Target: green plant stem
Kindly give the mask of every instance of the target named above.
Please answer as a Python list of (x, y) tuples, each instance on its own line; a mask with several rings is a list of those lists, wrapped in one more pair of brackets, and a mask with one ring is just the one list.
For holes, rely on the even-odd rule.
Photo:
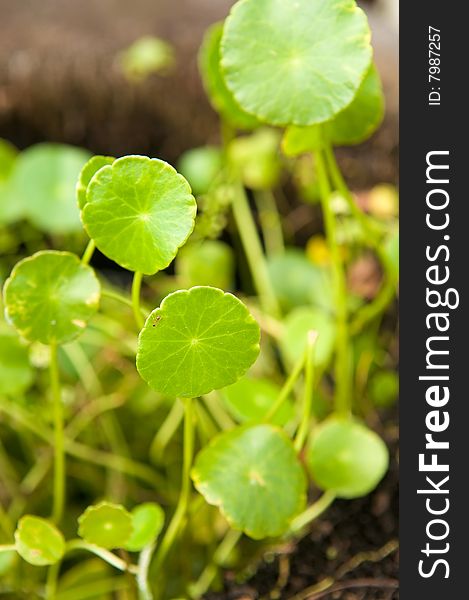
[(266, 421), (270, 421), (275, 415), (293, 391), (295, 384), (303, 369), (305, 362), (306, 353), (303, 353), (294, 366), (289, 375), (282, 388), (276, 401), (267, 413), (264, 419)]
[(157, 582), (161, 576), (162, 568), (166, 558), (173, 545), (182, 526), (184, 521), (189, 502), (191, 488), (190, 471), (192, 464), (194, 448), (194, 439), (195, 429), (194, 422), (193, 399), (184, 399), (184, 435), (183, 464), (181, 488), (180, 494), (177, 506), (171, 521), (159, 546), (155, 559), (155, 577)]
[(271, 190), (259, 190), (254, 193), (254, 198), (256, 203), (266, 251), (268, 256), (272, 256), (284, 252), (284, 238), (282, 228), (281, 220), (274, 195)]
[(151, 561), (156, 545), (157, 544), (149, 544), (140, 552), (138, 566), (138, 573), (136, 577), (139, 594), (139, 600), (153, 600), (153, 596), (149, 582), (149, 572)]
[(335, 493), (331, 491), (325, 491), (321, 497), (293, 520), (290, 526), (290, 532), (294, 534), (301, 530), (308, 524), (325, 512), (335, 499)]
[(178, 428), (184, 416), (184, 407), (182, 403), (179, 399), (176, 399), (171, 408), (168, 414), (154, 437), (150, 447), (149, 454), (153, 462), (158, 462), (162, 456), (167, 445), (174, 435)]
[(87, 551), (97, 556), (115, 568), (123, 572), (128, 572), (138, 575), (138, 565), (128, 564), (113, 553), (100, 547), (80, 539), (75, 539), (67, 542), (66, 545), (66, 553), (79, 550)]
[(144, 325), (144, 321), (141, 310), (140, 305), (140, 296), (143, 274), (137, 271), (134, 274), (132, 285), (131, 295), (132, 301), (132, 306), (136, 322), (139, 329), (142, 329)]
[(211, 562), (205, 568), (196, 582), (189, 587), (190, 596), (195, 599), (199, 598), (207, 592), (216, 576), (219, 569), (224, 564), (242, 536), (242, 532), (230, 529), (225, 536), (220, 544), (215, 551)]
[(228, 430), (233, 429), (236, 425), (234, 421), (224, 408), (219, 395), (217, 392), (211, 392), (203, 396), (203, 400), (210, 414), (217, 425), (223, 430)]
[(0, 553), (5, 552), (17, 551), (16, 550), (16, 548), (15, 544), (2, 544), (4, 545), (0, 545)]
[(307, 335), (307, 340), (305, 360), (305, 371), (304, 394), (301, 420), (294, 442), (295, 451), (300, 452), (305, 442), (309, 430), (311, 418), (314, 380), (314, 348), (317, 337), (317, 333), (313, 331), (309, 331)]
[[(83, 444), (70, 439), (64, 438), (64, 451), (71, 456), (98, 466), (115, 470), (133, 477), (155, 488), (162, 497), (168, 498), (167, 487), (167, 482), (161, 475), (150, 467), (127, 457), (118, 456)], [(3, 411), (12, 419), (33, 433), (49, 445), (54, 446), (53, 433), (50, 429), (39, 422), (23, 408), (0, 397), (0, 405)]]
[(59, 562), (49, 566), (47, 574), (47, 577), (45, 589), (45, 596), (46, 600), (56, 600), (58, 581), (61, 563)]
[(86, 247), (81, 259), (81, 263), (85, 265), (89, 264), (96, 248), (95, 243), (92, 239), (90, 239)]
[(59, 523), (62, 518), (65, 500), (65, 465), (63, 407), (60, 385), (58, 365), (57, 348), (57, 344), (51, 344), (50, 349), (50, 361), (49, 366), (50, 384), (53, 406), (54, 440), (54, 471), (53, 494), (53, 509), (52, 518), (55, 523)]
[(337, 413), (348, 417), (351, 411), (351, 377), (349, 361), (349, 343), (347, 297), (346, 277), (339, 244), (337, 238), (336, 220), (331, 203), (331, 189), (329, 183), (323, 154), (319, 151), (315, 155), (318, 180), (326, 235), (331, 254), (332, 269), (337, 330), (335, 369), (335, 408)]
[(384, 281), (379, 292), (373, 301), (363, 307), (352, 322), (350, 328), (351, 334), (355, 334), (360, 332), (366, 324), (378, 317), (387, 307), (391, 302), (395, 293), (395, 287), (391, 273), (391, 268), (389, 264), (389, 260), (383, 248), (382, 243), (381, 229), (358, 207), (353, 196), (344, 179), (337, 163), (333, 150), (330, 146), (325, 149), (326, 162), (334, 186), (341, 195), (347, 202), (353, 215), (361, 225), (367, 236), (367, 241), (375, 251), (384, 269)]
[(244, 188), (239, 182), (237, 185), (237, 192), (232, 205), (233, 213), (237, 228), (249, 266), (252, 278), (257, 292), (259, 296), (260, 303), (266, 313), (276, 316), (280, 314), (280, 311), (276, 295), (271, 282), (263, 250)]

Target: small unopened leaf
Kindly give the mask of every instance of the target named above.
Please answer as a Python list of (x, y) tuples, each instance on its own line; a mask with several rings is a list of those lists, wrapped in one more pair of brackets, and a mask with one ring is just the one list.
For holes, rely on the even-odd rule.
[(332, 417), (319, 426), (314, 432), (307, 453), (307, 462), (314, 480), (321, 489), (335, 492), (338, 497), (345, 498), (353, 498), (366, 495), (375, 488), (384, 475), (388, 467), (388, 452), (385, 444), (377, 434), (358, 422)]
[(15, 534), (16, 549), (18, 553), (24, 560), (33, 565), (38, 566), (52, 565), (60, 561), (64, 555), (65, 549), (65, 542), (62, 533), (52, 524), (46, 520), (35, 516), (26, 515), (20, 519)]
[(305, 475), (291, 442), (282, 431), (271, 425), (257, 425), (240, 427), (217, 436), (197, 457), (192, 475), (195, 486), (209, 504), (217, 505), (234, 529), (238, 529), (255, 539), (279, 536), (287, 530), (291, 519), (301, 511), (305, 503), (306, 481)]
[(114, 162), (115, 158), (106, 156), (95, 155), (85, 164), (80, 173), (76, 188), (77, 199), (79, 208), (83, 209), (87, 201), (87, 189), (90, 182), (95, 173), (105, 166), (110, 165)]
[(221, 47), (223, 73), (228, 87), (241, 107), (261, 120), (274, 125), (310, 125), (327, 121), (347, 106), (352, 100), (369, 66), (371, 58), (370, 33), (366, 16), (353, 0), (242, 0), (235, 5), (225, 23)]
[(0, 393), (9, 394), (19, 394), (28, 388), (31, 384), (33, 380), (33, 370), (29, 360), (29, 353), (27, 348), (21, 342), (16, 335), (6, 334), (0, 334)]
[(134, 508), (131, 513), (132, 519), (132, 533), (125, 545), (126, 549), (133, 552), (141, 551), (147, 545), (155, 541), (163, 528), (165, 516), (163, 510), (158, 504), (152, 503), (144, 503)]
[(133, 532), (132, 518), (131, 514), (122, 506), (106, 502), (88, 507), (78, 520), (79, 524), (79, 534), (83, 539), (89, 543), (94, 544), (106, 549), (123, 548), (129, 540)]
[[(274, 383), (267, 379), (257, 379), (243, 378), (234, 384), (223, 389), (223, 397), (228, 409), (231, 413), (240, 423), (260, 421), (264, 418), (277, 399), (280, 393), (280, 387)], [(272, 422), (277, 425), (285, 425), (294, 415), (294, 407), (290, 401), (285, 401), (275, 415)]]
[(87, 202), (82, 212), (82, 217), (86, 230), (101, 252), (124, 268), (146, 274), (152, 274), (168, 266), (175, 256), (178, 250), (186, 241), (193, 229), (196, 210), (196, 204), (188, 182), (172, 167), (163, 161), (142, 156), (127, 156), (116, 160), (112, 165), (101, 168), (93, 177), (87, 189)]
[(303, 307), (296, 309), (289, 314), (285, 320), (283, 333), (280, 342), (281, 348), (290, 364), (296, 363), (304, 353), (306, 348), (308, 331), (316, 331), (318, 336), (314, 348), (314, 364), (323, 367), (327, 366), (331, 358), (335, 343), (336, 331), (332, 317), (325, 312), (318, 309)]
[(39, 341), (45, 344), (57, 343), (61, 344), (71, 341), (82, 333), (90, 319), (97, 311), (100, 295), (100, 286), (92, 268), (81, 264), (77, 256), (67, 252), (49, 251), (42, 251), (17, 263), (4, 287), (5, 314), (21, 335), (31, 341)]
[(259, 351), (260, 330), (256, 322), (242, 302), (233, 295), (211, 287), (195, 287), (188, 290), (178, 291), (166, 297), (160, 307), (152, 312), (140, 334), (137, 353), (137, 368), (143, 379), (155, 390), (172, 397), (196, 397), (233, 383), (244, 374), (257, 358)]
[(216, 23), (208, 29), (199, 53), (199, 67), (206, 92), (213, 107), (220, 115), (221, 117), (233, 126), (242, 129), (248, 130), (256, 128), (259, 124), (257, 118), (247, 113), (240, 107), (227, 87), (221, 70), (220, 61), (220, 46), (223, 30), (223, 23)]

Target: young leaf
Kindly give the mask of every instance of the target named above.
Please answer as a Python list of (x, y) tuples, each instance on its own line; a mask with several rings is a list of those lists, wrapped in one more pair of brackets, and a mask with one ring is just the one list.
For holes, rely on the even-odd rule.
[(144, 380), (155, 390), (172, 397), (196, 397), (233, 383), (246, 372), (258, 356), (260, 333), (259, 327), (242, 302), (232, 295), (210, 287), (195, 287), (188, 290), (178, 291), (166, 297), (159, 308), (155, 309), (148, 318), (139, 336), (137, 355), (137, 369)]
[(206, 92), (213, 107), (226, 122), (230, 123), (233, 127), (245, 130), (250, 130), (256, 128), (259, 124), (257, 118), (247, 113), (240, 107), (227, 87), (220, 66), (220, 44), (223, 32), (223, 23), (216, 23), (207, 30), (201, 47), (199, 53), (199, 68)]
[(110, 165), (115, 161), (115, 158), (106, 156), (96, 155), (89, 159), (87, 163), (83, 167), (80, 173), (76, 187), (76, 192), (78, 205), (81, 211), (87, 202), (87, 189), (90, 182), (95, 173), (105, 166)]
[(21, 153), (16, 163), (10, 184), (9, 201), (24, 203), (26, 214), (31, 222), (42, 231), (53, 234), (63, 234), (81, 230), (79, 212), (75, 198), (75, 187), (78, 176), (83, 166), (89, 158), (89, 153), (81, 149), (59, 144), (41, 144), (31, 147)]
[(176, 261), (176, 272), (184, 288), (198, 285), (211, 286), (217, 287), (223, 289), (229, 289), (232, 287), (234, 278), (234, 256), (232, 248), (226, 243), (215, 240), (206, 240), (200, 243), (188, 244), (179, 252)]
[(354, 498), (366, 495), (375, 488), (386, 472), (388, 465), (388, 452), (386, 446), (379, 436), (360, 423), (335, 417), (331, 417), (323, 423), (315, 430), (307, 452), (307, 462), (314, 480), (321, 489), (334, 491), (339, 498)]
[(188, 182), (172, 167), (163, 161), (142, 156), (127, 156), (116, 160), (112, 165), (103, 167), (93, 177), (87, 189), (87, 202), (82, 212), (82, 217), (85, 228), (101, 252), (124, 268), (150, 275), (168, 266), (193, 230), (196, 210), (196, 204)]
[(225, 23), (221, 46), (222, 68), (227, 86), (244, 110), (273, 125), (295, 125), (306, 126), (326, 121), (345, 108), (352, 100), (369, 66), (371, 59), (370, 32), (365, 14), (356, 5), (355, 0), (298, 0), (287, 2), (283, 0), (242, 0), (235, 5)]
[(39, 341), (45, 344), (63, 344), (76, 338), (82, 333), (88, 322), (97, 310), (100, 296), (100, 286), (93, 269), (80, 263), (79, 258), (69, 252), (41, 251), (16, 264), (4, 286), (5, 315), (22, 336), (31, 341)]
[(305, 502), (306, 480), (305, 475), (290, 441), (282, 431), (270, 425), (259, 425), (251, 427), (244, 426), (219, 435), (198, 454), (192, 473), (192, 478), (196, 487), (209, 504), (218, 506), (233, 528), (238, 529), (255, 539), (279, 536), (286, 531), (292, 518), (304, 507)]
[(197, 196), (207, 193), (221, 170), (223, 165), (223, 157), (220, 148), (213, 146), (204, 146), (186, 151), (181, 157), (178, 164), (178, 170), (188, 181), (192, 188), (194, 194)]
[(62, 533), (52, 524), (46, 520), (35, 516), (26, 515), (21, 518), (16, 529), (15, 536), (16, 549), (19, 555), (27, 562), (36, 566), (43, 566), (55, 564), (62, 559), (65, 551), (65, 542)]
[(314, 364), (320, 367), (326, 367), (331, 359), (334, 347), (336, 335), (336, 331), (332, 317), (324, 311), (312, 308), (302, 307), (296, 309), (289, 314), (285, 320), (285, 327), (280, 342), (280, 346), (286, 358), (290, 364), (294, 364), (300, 359), (301, 355), (305, 352), (307, 340), (307, 332), (311, 330), (317, 331), (318, 335), (314, 350)]
[[(257, 379), (243, 378), (234, 384), (223, 389), (223, 397), (229, 411), (240, 423), (261, 421), (265, 416), (277, 399), (280, 392), (280, 387), (267, 379)], [(273, 420), (274, 424), (282, 426), (292, 419), (294, 415), (294, 409), (291, 401), (285, 401), (277, 412)]]
[(278, 153), (280, 137), (278, 132), (270, 128), (263, 127), (252, 134), (235, 138), (228, 147), (228, 158), (231, 166), (246, 186), (252, 189), (271, 189), (277, 185), (280, 177), (281, 165)]
[(33, 380), (34, 371), (29, 361), (29, 354), (28, 350), (15, 335), (7, 334), (0, 334), (0, 393), (9, 395), (20, 394), (30, 386)]
[(132, 519), (132, 533), (125, 545), (125, 549), (134, 552), (139, 552), (147, 545), (155, 541), (163, 528), (165, 516), (163, 510), (158, 504), (152, 503), (144, 503), (134, 508), (131, 513)]
[(106, 549), (123, 548), (131, 538), (133, 527), (133, 522), (131, 514), (122, 506), (106, 502), (101, 502), (100, 504), (89, 506), (82, 515), (78, 518), (79, 528), (78, 534), (87, 542), (101, 547)]

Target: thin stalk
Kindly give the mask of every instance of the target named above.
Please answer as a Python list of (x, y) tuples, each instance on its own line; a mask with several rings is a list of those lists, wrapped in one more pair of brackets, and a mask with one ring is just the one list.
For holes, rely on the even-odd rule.
[(176, 399), (172, 406), (170, 411), (154, 437), (150, 447), (149, 454), (153, 462), (158, 462), (162, 456), (167, 445), (174, 435), (178, 428), (184, 416), (184, 407), (182, 403), (179, 399)]
[(260, 303), (266, 313), (276, 316), (280, 314), (280, 310), (274, 289), (271, 282), (262, 246), (245, 191), (241, 184), (238, 184), (236, 196), (233, 201), (232, 206), (233, 213), (237, 228), (249, 266), (254, 285), (259, 296)]
[(304, 393), (301, 421), (294, 442), (295, 451), (300, 452), (305, 442), (309, 429), (311, 418), (313, 393), (314, 379), (314, 348), (317, 337), (317, 333), (313, 331), (309, 331), (307, 335), (307, 341), (305, 361), (305, 370)]
[(268, 256), (273, 256), (284, 252), (284, 238), (282, 228), (281, 220), (274, 195), (271, 190), (265, 190), (259, 190), (254, 193), (254, 197), (258, 211), (260, 223), (262, 231), (265, 248)]
[(60, 385), (58, 365), (57, 348), (57, 344), (51, 344), (50, 349), (50, 362), (49, 366), (50, 384), (53, 406), (54, 440), (54, 471), (53, 494), (53, 509), (52, 518), (56, 524), (61, 521), (63, 513), (65, 498), (65, 466), (63, 408)]
[(90, 262), (96, 248), (95, 243), (92, 239), (90, 239), (86, 247), (81, 259), (81, 263), (84, 265), (88, 265)]
[(153, 600), (153, 596), (149, 582), (149, 572), (151, 561), (156, 546), (154, 543), (148, 545), (140, 552), (138, 566), (138, 573), (136, 577), (139, 594), (139, 600)]
[(290, 532), (294, 534), (301, 530), (308, 524), (325, 512), (335, 499), (335, 493), (331, 491), (327, 491), (315, 502), (293, 520), (290, 526)]
[(98, 546), (79, 539), (75, 539), (67, 542), (66, 545), (66, 553), (78, 550), (81, 550), (89, 552), (97, 556), (115, 568), (123, 572), (128, 572), (138, 575), (138, 565), (128, 564), (113, 553)]
[(264, 419), (266, 421), (270, 421), (275, 415), (293, 391), (295, 384), (303, 369), (305, 362), (306, 353), (303, 353), (294, 366), (283, 386), (276, 401), (267, 413)]
[(224, 564), (242, 536), (242, 532), (230, 529), (225, 536), (220, 544), (215, 551), (211, 562), (205, 568), (196, 582), (189, 587), (190, 596), (195, 599), (199, 598), (207, 592), (216, 576), (220, 566)]
[(194, 432), (195, 434), (193, 403), (193, 399), (184, 399), (184, 435), (183, 464), (181, 490), (177, 506), (171, 521), (159, 546), (155, 559), (155, 578), (159, 579), (161, 575), (163, 564), (179, 533), (184, 521), (188, 507), (191, 488), (190, 471), (193, 459), (194, 445)]
[(338, 245), (336, 220), (331, 203), (331, 190), (328, 178), (323, 154), (319, 150), (316, 154), (316, 164), (326, 236), (330, 248), (331, 256), (337, 331), (335, 370), (335, 407), (337, 413), (347, 416), (351, 411), (351, 376), (349, 362), (349, 339), (348, 324), (347, 291), (345, 271), (339, 244)]
[(143, 275), (142, 273), (137, 271), (134, 274), (132, 285), (131, 295), (132, 301), (132, 306), (136, 322), (139, 329), (142, 329), (144, 325), (144, 321), (141, 310), (140, 305), (140, 296), (141, 286)]
[(207, 408), (209, 413), (212, 417), (215, 422), (222, 430), (229, 430), (235, 427), (236, 424), (229, 414), (226, 411), (221, 403), (219, 396), (216, 392), (211, 392), (203, 396), (203, 400)]
[(16, 551), (16, 547), (15, 544), (2, 544), (4, 545), (0, 545), (0, 553), (7, 552)]
[(49, 566), (47, 574), (47, 577), (45, 589), (45, 596), (46, 600), (55, 600), (57, 593), (58, 581), (61, 563), (59, 562)]

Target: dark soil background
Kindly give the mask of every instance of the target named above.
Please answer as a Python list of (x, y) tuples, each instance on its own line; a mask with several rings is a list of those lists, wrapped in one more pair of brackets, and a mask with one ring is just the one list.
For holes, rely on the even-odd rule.
[[(22, 148), (41, 141), (59, 141), (85, 147), (96, 153), (118, 155), (136, 153), (161, 157), (172, 162), (186, 149), (218, 140), (217, 120), (204, 95), (197, 70), (196, 54), (207, 25), (225, 17), (232, 1), (225, 0), (0, 0), (0, 135)], [(301, 600), (390, 600), (398, 598), (397, 514), (398, 486), (395, 433), (387, 438), (394, 450), (392, 467), (387, 477), (372, 495), (360, 500), (335, 503), (297, 546), (284, 549), (279, 557), (259, 565), (257, 572), (247, 584), (237, 584), (232, 573), (226, 573), (224, 593), (209, 595), (210, 600), (274, 600), (278, 599)], [(387, 102), (387, 114), (384, 124), (374, 138), (359, 148), (339, 151), (339, 157), (346, 176), (355, 190), (367, 189), (380, 182), (397, 183), (398, 140), (397, 33), (373, 2), (362, 3), (369, 12), (374, 36), (375, 57), (383, 79)], [(170, 74), (153, 76), (140, 84), (130, 84), (121, 73), (116, 60), (118, 53), (142, 35), (158, 35), (175, 46), (177, 64)], [(331, 587), (321, 592), (314, 586), (331, 576)]]

